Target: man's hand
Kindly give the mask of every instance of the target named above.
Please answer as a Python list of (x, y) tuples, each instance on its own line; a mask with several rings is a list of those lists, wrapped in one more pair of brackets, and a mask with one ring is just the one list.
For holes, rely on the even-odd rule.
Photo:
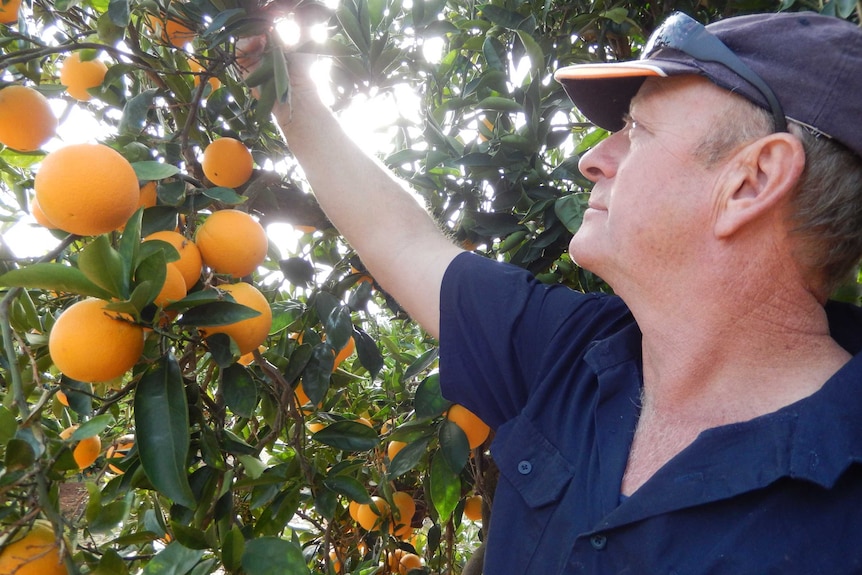
[[(302, 101), (312, 98), (318, 99), (317, 89), (309, 73), (310, 68), (315, 59), (313, 55), (287, 50), (275, 36), (256, 35), (237, 39), (235, 48), (236, 64), (241, 76), (249, 85), (253, 97), (259, 100), (263, 98), (272, 100), (272, 111), (283, 130), (290, 124), (293, 107), (302, 105)], [(289, 89), (289, 97), (283, 102), (276, 92), (280, 79), (288, 84), (284, 87)]]

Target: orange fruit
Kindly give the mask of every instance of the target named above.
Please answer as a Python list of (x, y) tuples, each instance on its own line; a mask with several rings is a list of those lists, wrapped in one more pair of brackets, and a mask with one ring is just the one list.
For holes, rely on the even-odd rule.
[(11, 85), (0, 90), (0, 143), (21, 152), (27, 152), (39, 149), (55, 135), (58, 124), (58, 119), (54, 114), (47, 99), (39, 92), (32, 88), (19, 85)]
[(481, 495), (473, 495), (466, 499), (463, 513), (466, 518), (472, 521), (482, 521), (482, 507), (483, 499)]
[[(81, 439), (73, 449), (73, 456), (79, 468), (84, 469), (93, 464), (98, 457), (101, 450), (101, 441), (99, 435), (96, 435)], [(59, 436), (61, 439), (68, 440), (79, 426), (73, 425), (60, 432)]]
[(389, 568), (389, 572), (394, 573), (398, 573), (401, 558), (406, 552), (399, 548), (394, 549), (394, 550), (386, 552), (386, 562)]
[(303, 408), (302, 412), (307, 415), (313, 412), (318, 406), (310, 409), (305, 407), (312, 402), (304, 391), (301, 380), (294, 390), (294, 392), (298, 407)]
[(335, 550), (331, 550), (329, 554), (330, 562), (334, 571), (339, 574), (342, 570), (342, 566), (341, 562), (338, 558), (338, 555)]
[(148, 20), (148, 26), (154, 34), (160, 37), (163, 41), (168, 43), (177, 48), (182, 48), (188, 43), (194, 40), (196, 33), (186, 25), (173, 18), (169, 18), (163, 15), (156, 16), (151, 14), (147, 16)]
[(75, 447), (73, 451), (73, 456), (80, 470), (85, 469), (94, 463), (98, 457), (101, 450), (101, 441), (99, 435), (95, 435), (81, 440)]
[(488, 437), (490, 429), (481, 419), (466, 408), (458, 404), (453, 404), (448, 411), (446, 417), (461, 428), (466, 435), (471, 449), (474, 449), (482, 444)]
[(56, 397), (60, 404), (66, 407), (69, 407), (69, 401), (67, 395), (61, 390), (56, 392)]
[(12, 24), (17, 22), (18, 18), (18, 12), (21, 4), (21, 0), (10, 0), (6, 3), (0, 2), (0, 23), (7, 24)]
[(359, 509), (362, 504), (361, 504), (356, 501), (351, 501), (348, 507), (348, 511), (350, 516), (353, 520), (358, 522), (358, 513)]
[[(242, 355), (236, 362), (240, 364), (246, 366), (251, 365), (255, 360), (254, 353), (254, 349), (252, 351)], [(261, 345), (256, 349), (262, 354), (267, 349), (266, 346)]]
[(138, 207), (146, 208), (155, 206), (157, 203), (157, 183), (154, 181), (149, 181), (139, 188), (139, 202)]
[(397, 454), (405, 447), (408, 443), (395, 440), (392, 441), (390, 441), (387, 447), (387, 455), (390, 462), (394, 459)]
[(398, 572), (400, 574), (405, 575), (414, 569), (421, 569), (423, 565), (422, 560), (418, 555), (411, 553), (405, 553), (400, 557)]
[(398, 511), (393, 511), (393, 520), (390, 525), (390, 529), (393, 535), (403, 539), (409, 537), (412, 533), (412, 520), (416, 510), (416, 505), (412, 496), (406, 492), (394, 492), (392, 496), (393, 503)]
[(24, 536), (7, 544), (0, 549), (0, 573), (19, 575), (67, 575), (68, 571), (63, 563), (58, 543), (51, 524), (41, 520), (35, 522)]
[(226, 209), (214, 212), (198, 227), (195, 237), (195, 242), (201, 253), (204, 263), (216, 273), (240, 277), (251, 274), (265, 260), (268, 248), (268, 240), (265, 230), (251, 215), (238, 210)]
[(102, 382), (121, 376), (137, 363), (143, 351), (144, 345), (143, 328), (132, 323), (128, 315), (105, 310), (106, 301), (89, 297), (72, 305), (61, 313), (52, 328), (49, 337), (49, 353), (57, 369), (70, 378), (86, 382)]
[(138, 207), (140, 195), (137, 177), (130, 163), (114, 149), (101, 144), (82, 143), (70, 145), (49, 153), (44, 159), (35, 177), (34, 186), (37, 201), (48, 220), (61, 230), (78, 235), (98, 235), (110, 232), (125, 224)]
[(350, 356), (352, 355), (355, 350), (355, 342), (353, 336), (351, 336), (348, 341), (344, 348), (337, 352), (334, 360), (333, 371), (338, 368), (339, 365)]
[(178, 268), (184, 279), (188, 291), (199, 281), (203, 265), (202, 257), (198, 248), (195, 243), (178, 232), (166, 230), (152, 233), (144, 238), (143, 241), (155, 240), (159, 240), (167, 242), (175, 248), (179, 254), (179, 259), (170, 263)]
[(247, 283), (237, 283), (217, 286), (219, 289), (230, 294), (236, 302), (260, 312), (260, 315), (226, 325), (212, 326), (201, 326), (200, 330), (205, 338), (217, 333), (224, 333), (230, 336), (237, 345), (241, 354), (248, 353), (262, 344), (268, 335), (272, 322), (272, 314), (270, 306), (264, 295), (253, 286)]
[(41, 208), (36, 198), (32, 199), (30, 207), (31, 215), (35, 218), (36, 222), (47, 229), (56, 229), (56, 226), (52, 223), (48, 219), (44, 212)]
[(176, 20), (168, 18), (166, 19), (163, 33), (169, 43), (175, 47), (180, 48), (184, 47), (188, 43), (193, 41), (196, 35), (194, 31), (184, 24)]
[(162, 307), (179, 300), (186, 296), (187, 292), (186, 283), (181, 271), (177, 266), (169, 262), (166, 266), (166, 275), (164, 283), (154, 302), (157, 306)]
[(317, 229), (316, 227), (307, 225), (293, 225), (294, 229), (301, 232), (305, 234), (309, 234), (314, 233)]
[(68, 94), (79, 101), (89, 101), (92, 96), (87, 90), (101, 85), (107, 73), (107, 67), (105, 63), (97, 59), (82, 61), (79, 52), (73, 52), (64, 60), (60, 75), (60, 83), (66, 86)]
[(356, 512), (357, 521), (366, 531), (373, 531), (379, 529), (382, 518), (389, 514), (389, 504), (381, 497), (375, 495), (372, 499), (373, 504), (360, 504)]
[(370, 420), (364, 417), (358, 417), (355, 421), (364, 425), (372, 429), (374, 429), (374, 427)]
[[(202, 74), (205, 70), (204, 66), (197, 60), (193, 58), (188, 58), (188, 64), (190, 69), (194, 74), (193, 79), (195, 88), (199, 86), (202, 78)], [(217, 76), (209, 76), (207, 81), (211, 88), (213, 92), (221, 86), (221, 82)]]
[(203, 153), (202, 168), (206, 177), (215, 185), (233, 188), (241, 186), (249, 180), (253, 172), (254, 161), (250, 152), (240, 141), (229, 137), (223, 137), (213, 141), (205, 148)]
[(128, 435), (119, 438), (109, 446), (105, 453), (105, 457), (108, 463), (108, 469), (119, 475), (123, 474), (124, 471), (111, 463), (112, 461), (117, 462), (126, 457), (128, 453), (134, 446), (134, 436)]
[(308, 429), (313, 433), (316, 433), (321, 430), (325, 428), (327, 426), (323, 423), (319, 422), (311, 422), (307, 424)]

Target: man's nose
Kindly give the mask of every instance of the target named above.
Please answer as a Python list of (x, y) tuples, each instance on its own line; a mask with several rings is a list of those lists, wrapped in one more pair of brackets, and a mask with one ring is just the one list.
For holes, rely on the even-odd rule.
[(595, 183), (602, 179), (610, 178), (615, 175), (625, 138), (625, 134), (621, 131), (610, 135), (598, 144), (582, 155), (578, 163), (579, 170), (586, 178)]

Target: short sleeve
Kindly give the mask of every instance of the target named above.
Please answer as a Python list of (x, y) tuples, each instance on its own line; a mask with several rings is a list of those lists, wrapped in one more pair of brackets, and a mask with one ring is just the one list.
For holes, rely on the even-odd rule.
[[(597, 302), (608, 297), (600, 294), (584, 294), (559, 285), (543, 285), (527, 271), (514, 265), (498, 262), (470, 253), (462, 253), (452, 261), (444, 276), (441, 291), (440, 338), (440, 367), (442, 392), (447, 399), (465, 405), (494, 428), (517, 415), (526, 403), (531, 390), (541, 377), (543, 367), (560, 344), (571, 354), (571, 346), (579, 344), (577, 334), (570, 333), (572, 326), (582, 323), (578, 317), (589, 318), (592, 314), (589, 308), (602, 306)], [(584, 339), (581, 343), (584, 347), (588, 342)]]

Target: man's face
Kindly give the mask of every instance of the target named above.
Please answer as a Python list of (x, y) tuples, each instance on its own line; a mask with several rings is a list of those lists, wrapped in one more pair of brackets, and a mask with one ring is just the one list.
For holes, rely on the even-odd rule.
[(667, 271), (677, 271), (700, 250), (707, 235), (711, 235), (711, 219), (717, 167), (708, 168), (694, 154), (707, 131), (719, 127), (718, 112), (726, 107), (731, 96), (704, 79), (688, 76), (669, 79), (647, 79), (632, 102), (627, 127), (609, 137), (581, 158), (578, 169), (595, 184), (582, 225), (571, 241), (569, 251), (579, 265), (596, 273), (618, 290), (644, 282), (668, 278)]

